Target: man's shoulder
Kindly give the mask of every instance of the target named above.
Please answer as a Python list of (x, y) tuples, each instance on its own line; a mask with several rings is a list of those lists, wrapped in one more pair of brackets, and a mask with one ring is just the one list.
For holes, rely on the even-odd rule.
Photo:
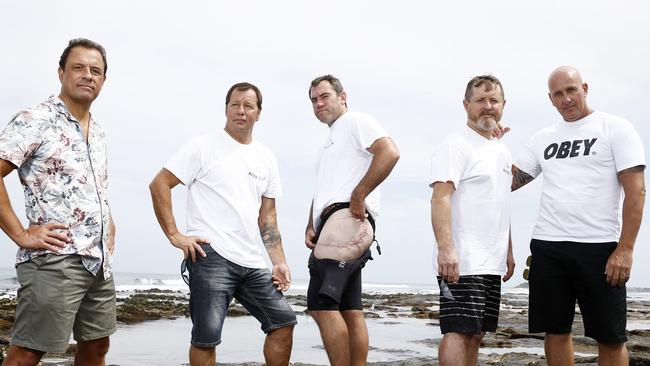
[(59, 113), (57, 106), (52, 102), (51, 98), (42, 102), (27, 108), (22, 109), (15, 113), (11, 120), (26, 123), (34, 123), (51, 122), (55, 116)]

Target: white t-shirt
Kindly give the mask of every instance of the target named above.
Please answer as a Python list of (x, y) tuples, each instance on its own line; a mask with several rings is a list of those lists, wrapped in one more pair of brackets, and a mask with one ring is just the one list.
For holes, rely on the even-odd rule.
[[(352, 192), (366, 173), (374, 156), (367, 150), (376, 140), (389, 136), (375, 119), (364, 113), (353, 111), (347, 111), (334, 122), (329, 130), (329, 135), (321, 147), (317, 170), (317, 177), (313, 203), (313, 218), (314, 228), (318, 226), (321, 211), (330, 204), (337, 202), (349, 202)], [(380, 191), (378, 186), (365, 199), (366, 209), (375, 220), (379, 213), (379, 205)]]
[(537, 220), (532, 237), (539, 240), (554, 241), (570, 241), (592, 243), (618, 241), (620, 236), (622, 205), (622, 188), (616, 172), (639, 165), (645, 165), (645, 157), (642, 141), (633, 126), (626, 119), (596, 111), (582, 119), (574, 122), (561, 121), (536, 133), (528, 142), (524, 150), (518, 157), (515, 164), (518, 168), (534, 177), (544, 173), (541, 201)]
[(187, 234), (206, 237), (215, 251), (228, 260), (242, 266), (250, 268), (266, 268), (267, 266), (261, 255), (260, 245), (261, 241), (258, 220), (262, 197), (276, 198), (282, 195), (276, 158), (272, 152), (255, 139), (249, 144), (240, 144), (223, 130), (215, 133), (192, 138), (163, 166), (188, 187), (187, 204)]
[[(512, 175), (511, 171), (512, 159), (510, 151), (503, 143), (496, 139), (488, 140), (467, 126), (464, 130), (455, 133), (446, 138), (434, 152), (431, 161), (431, 186), (436, 182), (453, 182), (455, 190), (451, 197), (451, 225), (452, 239), (459, 258), (459, 275), (503, 275), (506, 271), (511, 209), (510, 198)], [(433, 259), (434, 267), (437, 271), (437, 245), (435, 245)]]

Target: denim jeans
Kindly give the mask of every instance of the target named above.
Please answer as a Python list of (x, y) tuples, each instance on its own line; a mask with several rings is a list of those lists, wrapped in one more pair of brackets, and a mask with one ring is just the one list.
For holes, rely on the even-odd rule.
[(220, 255), (209, 245), (202, 245), (207, 257), (197, 256), (196, 262), (188, 261), (188, 268), (190, 275), (190, 314), (193, 323), (191, 344), (201, 347), (213, 347), (221, 343), (221, 337), (222, 329), (229, 305), (233, 298), (237, 299), (261, 324), (261, 328), (265, 334), (275, 329), (294, 325), (297, 323), (295, 314), (280, 291), (273, 285), (270, 273), (268, 269), (251, 268), (243, 267), (227, 260)]

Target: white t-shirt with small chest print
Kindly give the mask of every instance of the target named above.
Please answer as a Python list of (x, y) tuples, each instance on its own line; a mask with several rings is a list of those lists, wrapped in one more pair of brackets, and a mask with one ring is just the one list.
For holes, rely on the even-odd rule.
[[(318, 227), (321, 212), (324, 208), (333, 203), (340, 202), (349, 202), (352, 192), (366, 173), (374, 156), (367, 149), (377, 140), (384, 137), (388, 137), (387, 133), (375, 119), (364, 113), (353, 111), (347, 111), (335, 121), (329, 129), (329, 135), (321, 147), (317, 170), (317, 178), (313, 201), (313, 220), (314, 228)], [(366, 209), (375, 220), (379, 213), (380, 190), (378, 186), (365, 199)]]
[(645, 155), (642, 141), (633, 126), (625, 119), (598, 111), (594, 112), (579, 121), (571, 122), (561, 121), (536, 133), (529, 141), (515, 163), (518, 168), (534, 177), (543, 173), (543, 182), (540, 207), (536, 224), (532, 237), (539, 240), (552, 241), (569, 241), (593, 243), (618, 241), (620, 236), (622, 207), (622, 187), (618, 179), (617, 172), (639, 165), (645, 165)]
[[(437, 182), (452, 182), (455, 190), (451, 197), (451, 226), (452, 240), (459, 259), (459, 275), (502, 275), (506, 273), (506, 265), (509, 237), (511, 205), (510, 195), (512, 176), (511, 170), (512, 158), (509, 149), (499, 140), (485, 138), (467, 126), (462, 130), (451, 135), (432, 153), (430, 186)], [(435, 245), (433, 257), (434, 269), (438, 268), (437, 257), (438, 251)]]
[(262, 197), (276, 198), (281, 196), (281, 187), (276, 158), (272, 152), (255, 139), (249, 144), (240, 144), (224, 131), (193, 138), (180, 149), (164, 166), (188, 187), (187, 204), (187, 235), (205, 236), (217, 253), (232, 262), (248, 268), (266, 268), (267, 265), (261, 254), (261, 241), (258, 220)]

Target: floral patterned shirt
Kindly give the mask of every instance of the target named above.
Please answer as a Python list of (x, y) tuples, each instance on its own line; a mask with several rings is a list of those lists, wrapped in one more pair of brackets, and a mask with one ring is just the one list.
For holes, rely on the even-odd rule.
[[(17, 112), (0, 135), (0, 158), (15, 165), (24, 190), (26, 215), (30, 226), (56, 222), (67, 224), (73, 239), (61, 250), (61, 254), (79, 254), (84, 265), (95, 276), (103, 265), (105, 279), (110, 277), (112, 257), (107, 248), (110, 213), (107, 195), (108, 176), (107, 171), (107, 157), (104, 130), (91, 116), (87, 144), (81, 126), (58, 97), (52, 95), (48, 100), (29, 109)], [(18, 264), (50, 252), (46, 250), (32, 250), (19, 248), (16, 260)]]

